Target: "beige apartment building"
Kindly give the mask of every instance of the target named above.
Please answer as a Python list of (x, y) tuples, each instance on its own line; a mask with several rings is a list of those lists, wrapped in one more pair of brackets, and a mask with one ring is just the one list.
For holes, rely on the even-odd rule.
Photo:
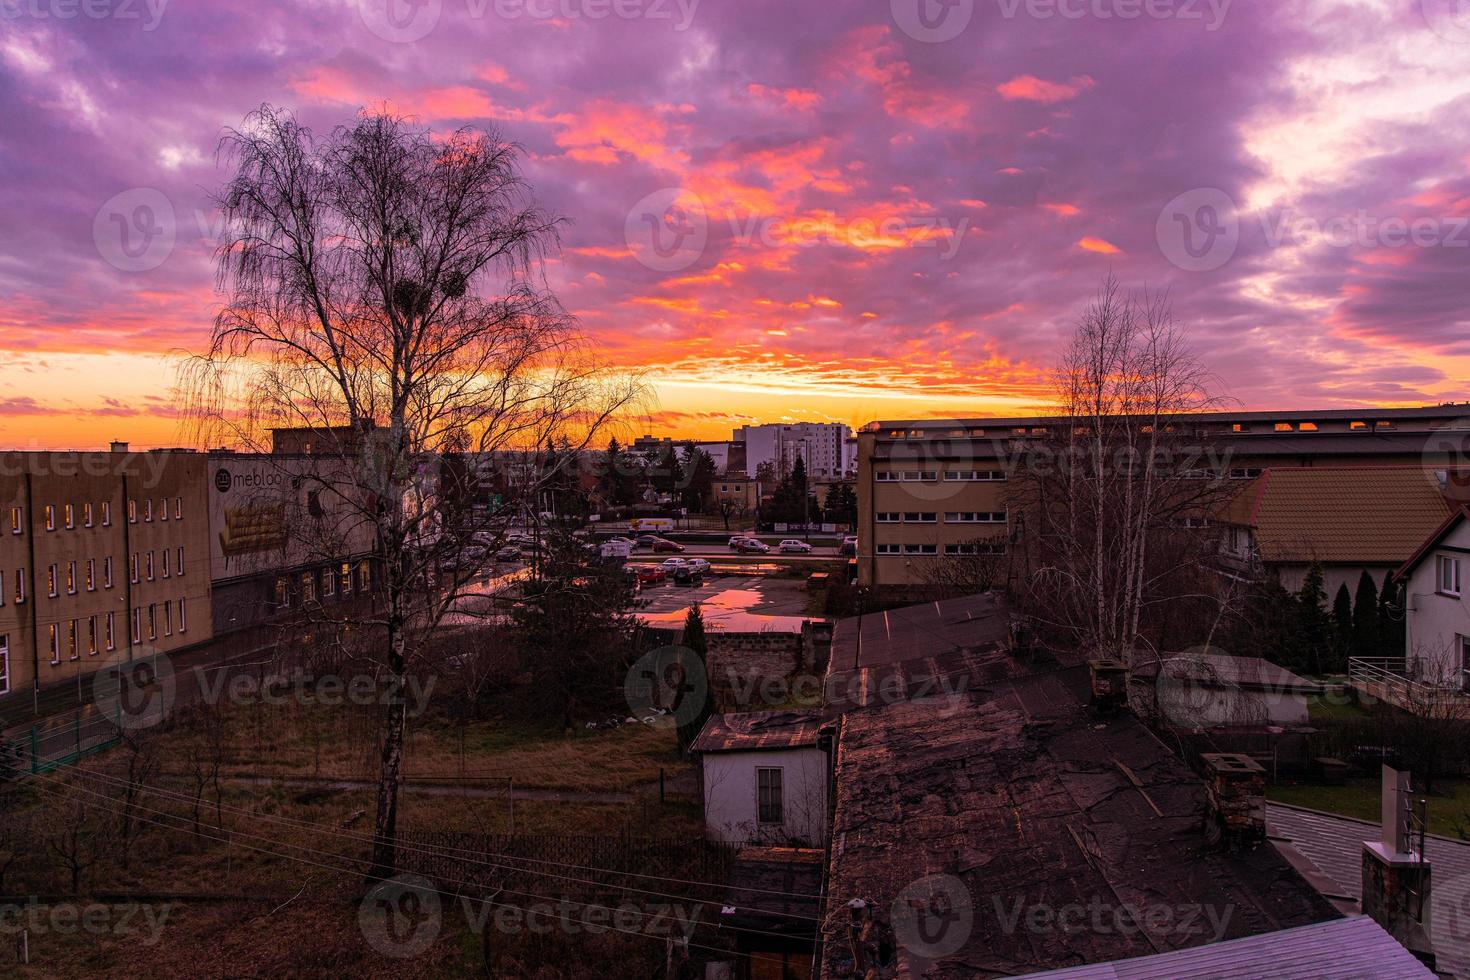
[[(875, 421), (858, 433), (858, 583), (870, 587), (922, 585), (925, 563), (976, 551), (1003, 556), (1014, 549), (1024, 530), (1024, 516), (1015, 512), (1015, 474), (1048, 440), (1060, 437), (1073, 422), (1059, 417)], [(1427, 479), (1444, 480), (1444, 471), (1470, 463), (1470, 403), (1424, 408), (1218, 413), (1191, 416), (1186, 424), (1211, 452), (1191, 464), (1203, 473), (1246, 482), (1270, 467), (1292, 467), (1405, 464), (1424, 467)]]
[(71, 681), (83, 683), (103, 665), (176, 650), (211, 638), (208, 512), (205, 495), (205, 456), (187, 451), (128, 452), (125, 444), (115, 444), (112, 452), (0, 452), (0, 695), (15, 694)]

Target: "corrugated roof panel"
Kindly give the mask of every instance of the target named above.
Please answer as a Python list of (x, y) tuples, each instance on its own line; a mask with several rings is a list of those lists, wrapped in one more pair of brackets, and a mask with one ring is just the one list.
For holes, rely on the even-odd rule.
[(1278, 980), (1430, 980), (1435, 976), (1369, 917), (1357, 916), (1144, 957), (1033, 974), (1032, 977), (1059, 980), (1252, 980), (1259, 978)]

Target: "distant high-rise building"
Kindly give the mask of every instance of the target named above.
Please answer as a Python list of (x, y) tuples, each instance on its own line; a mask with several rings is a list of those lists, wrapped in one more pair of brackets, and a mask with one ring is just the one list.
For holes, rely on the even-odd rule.
[(856, 470), (856, 445), (849, 427), (840, 423), (793, 423), (779, 424), (745, 425), (733, 433), (734, 440), (745, 448), (745, 472), (754, 475), (762, 463), (770, 463), (777, 473), (791, 469), (799, 457), (810, 477), (841, 478)]

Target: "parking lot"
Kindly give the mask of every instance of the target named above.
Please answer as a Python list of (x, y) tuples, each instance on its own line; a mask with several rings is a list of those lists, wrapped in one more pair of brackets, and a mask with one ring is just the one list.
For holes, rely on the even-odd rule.
[(708, 577), (699, 586), (680, 586), (668, 583), (645, 586), (640, 597), (638, 615), (647, 622), (661, 626), (678, 625), (694, 602), (700, 602), (708, 627), (756, 631), (771, 629), (800, 629), (800, 619), (807, 617), (808, 594), (804, 581), (760, 576), (716, 574)]

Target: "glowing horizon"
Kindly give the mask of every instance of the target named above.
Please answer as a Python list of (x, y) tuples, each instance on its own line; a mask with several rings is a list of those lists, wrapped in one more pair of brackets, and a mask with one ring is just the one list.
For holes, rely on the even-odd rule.
[(1470, 155), (1465, 148), (1470, 27), (1392, 0), (1229, 5), (1204, 19), (1138, 17), (1046, 16), (1033, 4), (955, 3), (936, 21), (913, 17), (916, 0), (875, 4), (629, 3), (599, 17), (577, 0), (552, 5), (342, 0), (267, 8), (237, 0), (139, 6), (141, 17), (53, 16), (45, 0), (26, 0), (0, 19), (7, 224), (0, 256), (0, 448), (99, 448), (116, 437), (140, 447), (180, 444), (172, 358), (203, 349), (215, 309), (211, 249), (218, 228), (207, 195), (226, 178), (213, 156), (219, 133), (262, 102), (290, 106), (318, 130), (348, 121), (359, 106), (387, 103), (432, 127), (491, 126), (524, 145), (524, 175), (545, 207), (569, 219), (546, 276), (606, 364), (646, 375), (657, 405), (628, 428), (713, 440), (750, 421), (829, 421), (1037, 414), (1048, 407), (1047, 371), (1072, 322), (1104, 276), (1171, 292), (1176, 312), (1227, 394), (1248, 410), (1422, 405), (1470, 399)]

